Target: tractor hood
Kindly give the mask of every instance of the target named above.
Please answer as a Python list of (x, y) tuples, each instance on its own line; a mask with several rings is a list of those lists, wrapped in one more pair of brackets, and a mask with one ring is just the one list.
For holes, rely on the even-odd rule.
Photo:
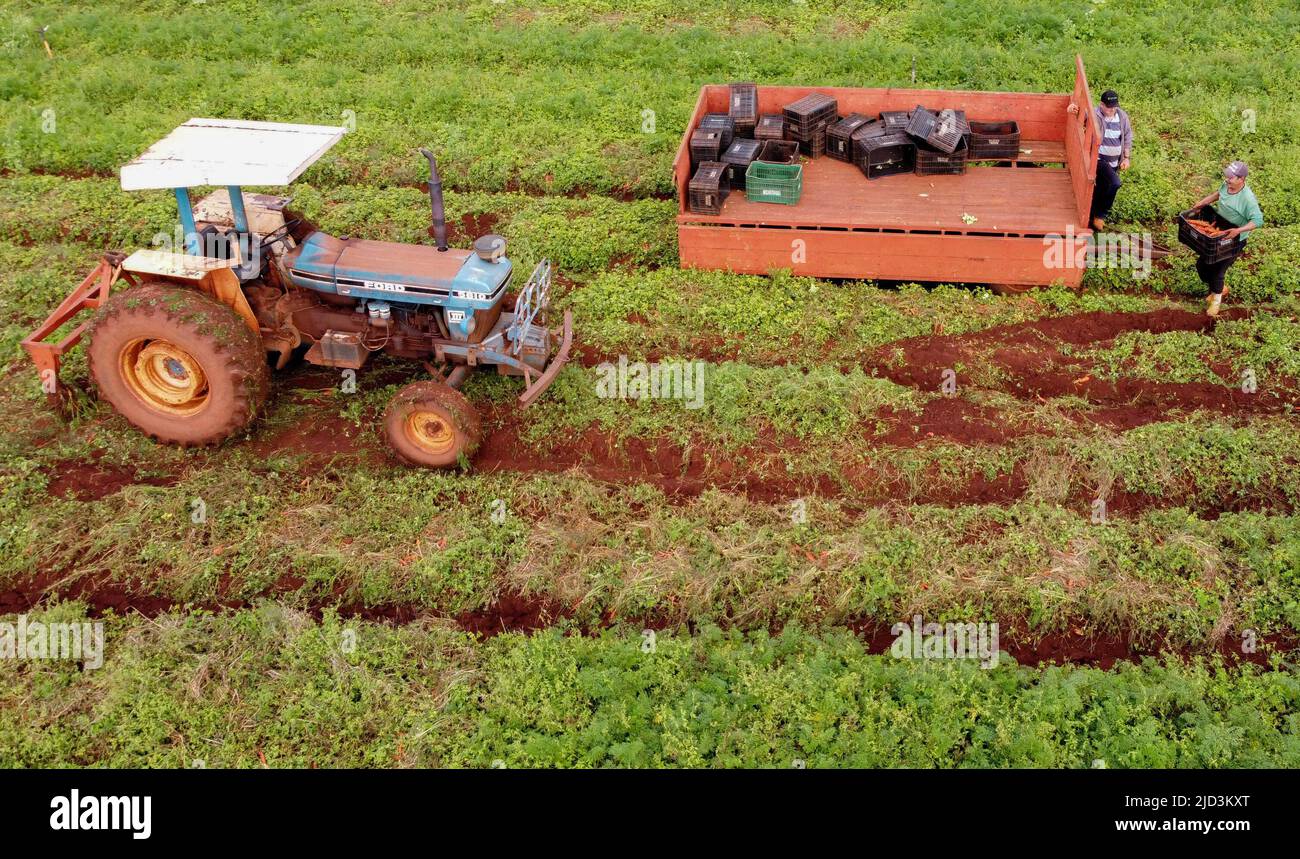
[(360, 298), (371, 298), (484, 309), (493, 305), (504, 289), (512, 269), (510, 260), (503, 258), (494, 263), (483, 260), (471, 251), (455, 249), (440, 252), (435, 247), (336, 237), (315, 231), (283, 260), (290, 276), (298, 286)]

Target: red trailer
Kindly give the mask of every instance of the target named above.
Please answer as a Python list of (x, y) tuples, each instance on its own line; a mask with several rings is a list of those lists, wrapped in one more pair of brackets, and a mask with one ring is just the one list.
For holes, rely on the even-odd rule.
[[(1072, 95), (935, 90), (759, 86), (759, 114), (775, 113), (811, 92), (835, 96), (840, 114), (909, 110), (916, 106), (963, 109), (970, 121), (1016, 120), (1021, 131), (1020, 156), (1008, 166), (970, 166), (964, 175), (896, 175), (870, 181), (852, 164), (825, 157), (804, 161), (803, 194), (795, 206), (747, 201), (742, 190), (731, 193), (716, 216), (689, 212), (690, 135), (706, 113), (726, 113), (730, 91), (726, 85), (704, 86), (673, 164), (679, 204), (678, 226), (681, 267), (761, 274), (787, 268), (800, 275), (906, 281), (983, 283), (1022, 288), (1059, 282), (1076, 287), (1082, 279), (1083, 250), (1091, 234), (1089, 219), (1099, 138), (1082, 60), (1076, 56), (1076, 77)], [(1071, 102), (1080, 106), (1076, 115), (1067, 110)]]

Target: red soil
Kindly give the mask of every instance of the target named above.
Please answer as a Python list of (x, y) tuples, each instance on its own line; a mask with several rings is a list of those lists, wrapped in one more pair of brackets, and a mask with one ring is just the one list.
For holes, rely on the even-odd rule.
[[(1194, 648), (1181, 645), (1171, 645), (1159, 639), (1138, 643), (1131, 635), (1124, 633), (1097, 635), (1072, 630), (1041, 635), (1025, 629), (999, 629), (999, 650), (1012, 656), (1019, 665), (1055, 664), (1085, 665), (1105, 669), (1126, 661), (1136, 662), (1147, 657), (1158, 658), (1171, 655), (1186, 659), (1196, 656), (1221, 655), (1229, 665), (1244, 662), (1267, 667), (1269, 653), (1293, 651), (1297, 645), (1297, 641), (1278, 635), (1268, 636), (1260, 640), (1255, 653), (1242, 653), (1238, 640), (1230, 634), (1212, 647)], [(895, 640), (888, 626), (867, 622), (854, 627), (871, 653), (888, 654)]]
[[(1175, 656), (1186, 659), (1199, 655), (1220, 654), (1229, 665), (1241, 662), (1268, 665), (1268, 653), (1294, 651), (1296, 641), (1276, 635), (1262, 639), (1257, 653), (1243, 654), (1231, 633), (1212, 647), (1195, 648), (1154, 640), (1139, 643), (1125, 633), (1096, 635), (1073, 631), (1039, 635), (1025, 629), (1000, 630), (998, 649), (1013, 656), (1018, 664), (1064, 664), (1087, 665), (1107, 669), (1122, 661), (1138, 661), (1144, 657)], [(46, 574), (16, 590), (0, 591), (0, 614), (23, 613), (54, 597), (85, 601), (91, 616), (139, 614), (152, 618), (178, 608), (224, 611), (248, 607), (245, 601), (233, 600), (184, 606), (168, 598), (145, 593), (132, 586), (87, 579), (62, 585)], [(492, 604), (480, 610), (463, 612), (452, 618), (461, 630), (486, 639), (504, 632), (533, 632), (550, 627), (558, 620), (574, 616), (569, 607), (543, 597), (504, 593)], [(421, 619), (446, 617), (437, 612), (413, 605), (360, 606), (333, 603), (342, 617), (401, 624)], [(871, 654), (888, 654), (894, 641), (889, 625), (866, 620), (850, 624)], [(618, 625), (629, 628), (675, 629), (675, 625), (660, 619), (621, 619), (609, 615), (596, 625), (573, 630), (588, 636)], [(305, 609), (318, 619), (329, 604), (313, 604)], [(297, 587), (292, 581), (281, 581), (272, 591), (289, 592)], [(688, 623), (682, 631), (693, 632)]]
[[(1167, 383), (1133, 379), (1105, 380), (1092, 377), (1084, 364), (1062, 353), (1060, 345), (1084, 346), (1103, 345), (1127, 331), (1158, 333), (1211, 330), (1215, 322), (1204, 315), (1172, 308), (1140, 313), (1095, 312), (991, 328), (968, 335), (934, 335), (899, 341), (878, 349), (865, 364), (867, 370), (904, 385), (930, 391), (939, 391), (945, 369), (991, 364), (1004, 381), (1000, 389), (1021, 399), (1044, 401), (1069, 395), (1085, 400), (1095, 408), (1080, 413), (1081, 419), (1122, 430), (1170, 418), (1170, 412), (1204, 410), (1244, 415), (1281, 413), (1299, 401), (1294, 390), (1262, 389), (1253, 395), (1213, 383)], [(1227, 309), (1221, 318), (1232, 319), (1249, 315), (1244, 308)]]
[(102, 452), (98, 452), (90, 461), (66, 460), (54, 463), (49, 473), (48, 492), (58, 498), (74, 498), (81, 501), (95, 501), (116, 493), (126, 486), (137, 485), (166, 486), (172, 485), (177, 481), (175, 476), (141, 476), (135, 468), (101, 462)]

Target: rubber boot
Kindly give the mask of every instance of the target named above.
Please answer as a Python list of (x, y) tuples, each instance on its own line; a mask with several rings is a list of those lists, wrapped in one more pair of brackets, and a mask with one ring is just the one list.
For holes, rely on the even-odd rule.
[(1222, 294), (1211, 293), (1207, 298), (1207, 315), (1213, 318), (1219, 316)]

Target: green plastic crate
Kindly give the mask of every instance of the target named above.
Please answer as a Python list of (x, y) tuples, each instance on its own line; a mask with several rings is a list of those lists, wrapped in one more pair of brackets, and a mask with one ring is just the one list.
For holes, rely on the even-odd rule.
[(748, 201), (793, 205), (799, 202), (802, 189), (802, 165), (754, 161), (747, 167), (745, 187), (746, 197)]

